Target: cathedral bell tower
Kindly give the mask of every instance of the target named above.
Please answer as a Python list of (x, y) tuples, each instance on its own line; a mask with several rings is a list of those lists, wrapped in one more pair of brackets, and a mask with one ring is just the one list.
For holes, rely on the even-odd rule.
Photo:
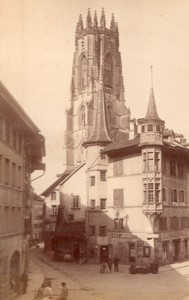
[[(118, 27), (113, 14), (111, 21), (110, 28), (106, 28), (106, 20), (104, 10), (102, 10), (101, 16), (99, 22), (95, 11), (93, 21), (89, 10), (88, 10), (85, 27), (83, 22), (81, 14), (76, 27), (75, 42), (75, 50), (73, 62), (71, 84), (71, 91), (70, 95), (71, 105), (67, 112), (67, 120), (65, 136), (65, 163), (67, 169), (72, 169), (79, 163), (86, 161), (86, 150), (83, 146), (90, 138), (94, 134), (94, 130), (98, 123), (96, 119), (103, 118), (104, 130), (105, 130), (109, 141), (116, 134), (117, 130), (129, 131), (130, 111), (125, 107), (124, 89), (122, 71), (121, 55), (119, 51), (119, 36)], [(105, 113), (101, 114), (102, 110)]]

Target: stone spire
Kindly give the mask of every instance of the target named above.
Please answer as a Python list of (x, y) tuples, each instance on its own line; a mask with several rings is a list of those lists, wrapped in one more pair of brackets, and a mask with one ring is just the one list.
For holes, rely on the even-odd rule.
[(145, 119), (160, 120), (159, 116), (158, 115), (155, 101), (153, 85), (153, 80), (152, 65), (151, 68), (151, 84), (150, 95), (149, 100), (148, 107)]
[(116, 25), (114, 17), (114, 14), (112, 14), (112, 17), (110, 27), (111, 30), (116, 30)]
[(98, 84), (99, 86), (97, 96), (96, 110), (94, 123), (93, 130), (91, 135), (83, 144), (84, 147), (86, 147), (93, 144), (98, 144), (104, 145), (110, 142), (111, 142), (111, 140), (108, 135), (106, 124), (105, 102), (104, 97), (103, 78), (103, 64), (102, 45), (102, 39), (100, 42), (100, 67)]
[(93, 24), (94, 28), (97, 28), (98, 26), (97, 12), (95, 11), (94, 15)]
[(80, 13), (79, 18), (79, 20), (77, 24), (76, 30), (76, 34), (80, 34), (83, 29), (83, 23), (82, 16)]
[(106, 26), (106, 24), (105, 15), (104, 8), (102, 8), (102, 10), (100, 22), (100, 26), (103, 30)]
[(90, 9), (88, 9), (88, 12), (86, 20), (86, 26), (87, 28), (91, 28), (92, 26), (92, 21), (90, 11)]

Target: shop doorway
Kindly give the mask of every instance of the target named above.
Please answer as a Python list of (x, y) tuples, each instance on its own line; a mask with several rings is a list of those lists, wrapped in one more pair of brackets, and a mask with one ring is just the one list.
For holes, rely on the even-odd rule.
[(176, 240), (173, 240), (173, 261), (178, 261), (179, 260), (180, 250), (180, 239)]
[(100, 246), (100, 262), (105, 261), (107, 261), (109, 257), (109, 247), (107, 246)]
[(135, 244), (134, 243), (130, 243), (129, 246), (129, 262), (135, 262), (136, 250)]

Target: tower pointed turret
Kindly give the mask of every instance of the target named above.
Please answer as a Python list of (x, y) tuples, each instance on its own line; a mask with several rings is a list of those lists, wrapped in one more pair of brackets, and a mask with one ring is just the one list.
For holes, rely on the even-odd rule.
[(86, 20), (86, 26), (87, 28), (91, 28), (92, 26), (92, 21), (90, 11), (90, 9), (88, 9), (88, 12)]
[(103, 30), (106, 26), (106, 22), (104, 8), (102, 8), (102, 10), (100, 22), (100, 26)]
[(83, 28), (83, 23), (82, 16), (80, 13), (79, 18), (76, 29), (76, 35), (80, 34), (82, 32)]
[(149, 101), (147, 111), (145, 118), (137, 120), (141, 127), (141, 145), (152, 144), (162, 144), (162, 135), (164, 123), (164, 121), (159, 118), (157, 111), (154, 93), (153, 82), (152, 65), (151, 68), (151, 85)]
[(116, 30), (116, 25), (114, 17), (114, 14), (112, 14), (111, 22), (110, 27), (111, 30)]
[(95, 11), (94, 13), (93, 26), (95, 28), (99, 27), (98, 26), (97, 12)]

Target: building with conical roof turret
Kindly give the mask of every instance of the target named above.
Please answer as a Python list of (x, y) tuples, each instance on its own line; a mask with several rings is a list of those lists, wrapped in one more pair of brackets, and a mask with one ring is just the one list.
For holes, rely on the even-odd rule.
[(55, 259), (64, 258), (68, 256), (81, 263), (86, 260), (105, 261), (118, 255), (122, 263), (129, 264), (134, 262), (138, 265), (145, 264), (149, 265), (152, 260), (157, 259), (163, 264), (186, 258), (189, 253), (189, 211), (188, 200), (189, 149), (182, 135), (175, 134), (173, 130), (166, 130), (164, 121), (158, 116), (154, 93), (154, 89), (152, 84), (146, 116), (137, 120), (131, 118), (130, 111), (125, 105), (121, 58), (119, 50), (119, 40), (118, 27), (113, 14), (109, 28), (107, 28), (104, 9), (99, 20), (95, 11), (93, 21), (89, 9), (84, 26), (81, 15), (76, 27), (75, 46), (71, 85), (71, 104), (67, 112), (67, 122), (65, 144), (65, 158), (66, 172), (42, 194), (49, 198), (55, 189), (59, 191), (60, 206), (54, 236), (52, 241), (55, 252)]

